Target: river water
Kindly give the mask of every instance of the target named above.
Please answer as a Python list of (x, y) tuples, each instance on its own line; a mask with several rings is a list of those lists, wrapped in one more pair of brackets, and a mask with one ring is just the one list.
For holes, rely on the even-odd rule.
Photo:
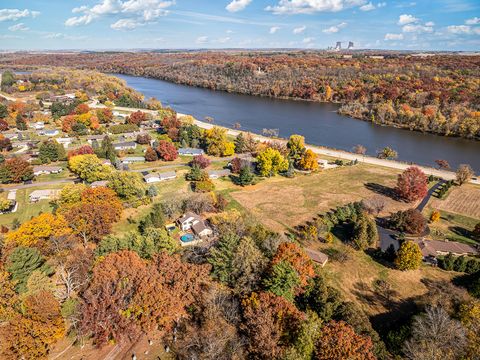
[(125, 80), (129, 86), (149, 97), (154, 97), (161, 101), (164, 106), (170, 106), (180, 113), (189, 114), (200, 120), (208, 116), (213, 118), (215, 124), (231, 128), (236, 123), (240, 123), (242, 131), (249, 131), (261, 134), (263, 129), (279, 129), (279, 136), (287, 138), (292, 134), (305, 135), (306, 143), (324, 146), (350, 151), (357, 143), (366, 146), (368, 155), (375, 155), (377, 151), (388, 145), (397, 151), (399, 160), (434, 166), (436, 159), (446, 159), (454, 170), (460, 164), (470, 164), (476, 173), (480, 173), (480, 141), (444, 137), (377, 125), (337, 114), (338, 105), (334, 104), (275, 99), (236, 94), (175, 84), (161, 80), (123, 75), (115, 75)]

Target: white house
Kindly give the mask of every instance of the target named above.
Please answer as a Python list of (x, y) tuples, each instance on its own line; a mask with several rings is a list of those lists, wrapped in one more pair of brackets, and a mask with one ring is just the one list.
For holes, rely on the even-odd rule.
[(113, 144), (115, 150), (127, 150), (134, 149), (138, 146), (137, 145), (135, 142), (131, 141), (132, 142), (125, 142), (117, 143)]
[(101, 141), (104, 139), (105, 135), (92, 135), (87, 137), (87, 142), (91, 145), (93, 142), (94, 141), (100, 142)]
[(229, 176), (231, 173), (232, 172), (228, 169), (223, 169), (219, 170), (209, 170), (208, 173), (210, 179), (217, 179), (221, 177)]
[(37, 130), (41, 130), (44, 129), (45, 125), (44, 122), (40, 121), (37, 122), (32, 124), (31, 127), (32, 127)]
[(148, 174), (144, 176), (144, 181), (147, 183), (153, 183), (158, 182), (175, 179), (176, 178), (176, 174), (175, 170), (170, 172), (160, 173), (154, 173)]
[(178, 150), (178, 154), (184, 156), (196, 156), (204, 154), (204, 152), (202, 149), (194, 148), (181, 148), (179, 149)]
[(39, 131), (39, 135), (48, 136), (55, 136), (59, 134), (59, 131), (56, 129), (52, 129), (54, 130), (45, 130)]
[(34, 175), (36, 176), (44, 174), (57, 174), (63, 171), (62, 167), (58, 166), (38, 165), (39, 166), (34, 166), (33, 169)]
[(202, 237), (209, 236), (214, 232), (206, 224), (204, 220), (198, 215), (192, 212), (187, 212), (180, 218), (177, 221), (183, 231), (187, 231), (191, 229), (197, 236)]
[(69, 137), (59, 137), (61, 138), (56, 138), (56, 141), (64, 146), (64, 148), (68, 148), (71, 143), (72, 143), (73, 139)]
[(35, 190), (29, 195), (29, 199), (31, 203), (37, 202), (41, 200), (47, 200), (52, 199), (58, 195), (59, 190), (47, 189), (45, 190)]
[(138, 162), (144, 162), (145, 160), (145, 158), (143, 157), (125, 157), (125, 158), (121, 160), (122, 164), (126, 164)]

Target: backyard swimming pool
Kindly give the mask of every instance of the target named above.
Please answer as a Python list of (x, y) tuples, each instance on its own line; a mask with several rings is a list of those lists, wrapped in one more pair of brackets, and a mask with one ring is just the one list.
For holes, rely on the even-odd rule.
[(185, 234), (181, 236), (180, 239), (182, 242), (186, 243), (190, 242), (194, 240), (194, 236), (191, 234)]

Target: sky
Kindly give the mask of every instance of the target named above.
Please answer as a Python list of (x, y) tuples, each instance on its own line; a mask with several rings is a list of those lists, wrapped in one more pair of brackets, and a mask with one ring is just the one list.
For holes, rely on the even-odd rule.
[(344, 47), (352, 40), (357, 49), (434, 50), (449, 50), (480, 51), (480, 0), (420, 0), (414, 1), (392, 0), (380, 1), (360, 0), (0, 0), (0, 50), (51, 50), (74, 49), (102, 50), (111, 49), (144, 49), (255, 48), (294, 48), (323, 49), (333, 46), (339, 40)]

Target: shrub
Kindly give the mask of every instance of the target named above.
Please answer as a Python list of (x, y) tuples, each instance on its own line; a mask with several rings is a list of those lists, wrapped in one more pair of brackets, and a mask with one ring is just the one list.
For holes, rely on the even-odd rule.
[(200, 181), (197, 181), (192, 183), (193, 190), (196, 192), (203, 192), (201, 193), (213, 191), (215, 187), (212, 181), (208, 180), (204, 180)]
[(196, 165), (197, 166), (201, 169), (205, 169), (206, 168), (210, 165), (211, 161), (206, 156), (202, 155), (197, 155), (199, 156), (194, 156), (192, 160), (190, 161), (189, 165), (192, 167)]

